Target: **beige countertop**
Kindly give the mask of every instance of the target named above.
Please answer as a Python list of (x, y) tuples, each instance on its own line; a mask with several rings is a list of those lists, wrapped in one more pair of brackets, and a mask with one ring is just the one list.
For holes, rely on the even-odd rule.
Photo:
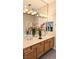
[(32, 37), (32, 39), (31, 40), (27, 40), (27, 37), (24, 37), (23, 42), (23, 49), (31, 46), (38, 43), (48, 39), (56, 36), (52, 33), (54, 32), (50, 32), (48, 33), (47, 34), (47, 35), (42, 37), (42, 39), (38, 39), (38, 37)]

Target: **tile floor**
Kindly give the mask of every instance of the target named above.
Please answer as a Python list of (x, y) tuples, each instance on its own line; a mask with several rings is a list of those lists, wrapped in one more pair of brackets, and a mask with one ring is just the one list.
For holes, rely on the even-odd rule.
[(50, 50), (50, 51), (40, 58), (41, 59), (56, 59), (56, 51), (54, 49)]

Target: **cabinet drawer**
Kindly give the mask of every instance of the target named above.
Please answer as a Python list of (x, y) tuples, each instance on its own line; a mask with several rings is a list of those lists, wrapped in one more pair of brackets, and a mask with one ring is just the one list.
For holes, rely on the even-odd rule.
[(29, 53), (25, 53), (23, 56), (23, 59), (36, 59), (36, 50), (33, 51)]

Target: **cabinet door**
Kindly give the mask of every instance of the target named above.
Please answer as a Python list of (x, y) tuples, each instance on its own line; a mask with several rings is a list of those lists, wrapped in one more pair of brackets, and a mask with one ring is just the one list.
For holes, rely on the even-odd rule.
[(25, 50), (28, 51), (23, 54), (23, 59), (36, 59), (36, 49), (31, 49), (29, 48)]
[(44, 42), (40, 42), (42, 43), (37, 44), (37, 58), (39, 58), (44, 52)]
[(54, 38), (52, 38), (49, 40), (50, 44), (50, 48), (54, 48)]
[(24, 55), (24, 59), (36, 59), (36, 53), (35, 52), (31, 52), (29, 53), (25, 53)]
[(45, 51), (46, 53), (49, 49), (49, 40), (46, 40), (45, 43)]

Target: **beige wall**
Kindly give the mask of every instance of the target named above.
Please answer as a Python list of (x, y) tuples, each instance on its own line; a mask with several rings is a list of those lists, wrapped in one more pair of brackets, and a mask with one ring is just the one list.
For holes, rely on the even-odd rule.
[(56, 1), (55, 0), (49, 4), (48, 9), (48, 21), (53, 21), (54, 22), (53, 26), (54, 24), (54, 31), (53, 31), (55, 35), (56, 33)]

